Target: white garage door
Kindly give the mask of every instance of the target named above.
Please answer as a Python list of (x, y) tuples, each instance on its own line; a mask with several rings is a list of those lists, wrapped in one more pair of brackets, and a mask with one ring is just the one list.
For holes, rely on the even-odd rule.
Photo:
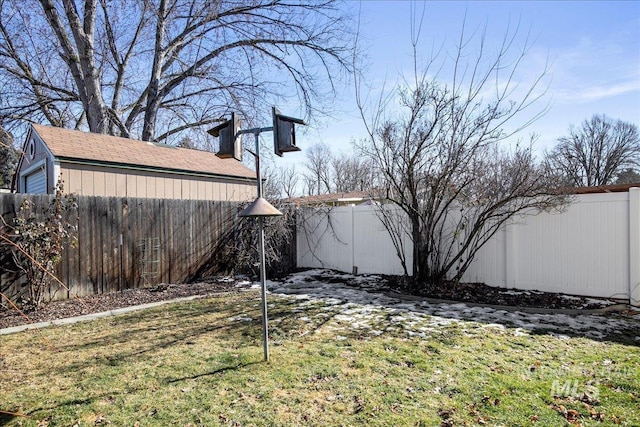
[(45, 172), (40, 169), (30, 174), (25, 177), (25, 187), (26, 193), (35, 194), (45, 194), (47, 193)]

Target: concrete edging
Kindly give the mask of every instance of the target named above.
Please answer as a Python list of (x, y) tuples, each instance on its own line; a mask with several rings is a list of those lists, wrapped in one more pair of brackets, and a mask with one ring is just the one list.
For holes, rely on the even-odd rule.
[(0, 335), (6, 335), (33, 329), (39, 329), (52, 326), (65, 325), (125, 314), (146, 309), (173, 303), (189, 301), (208, 297), (210, 295), (196, 295), (194, 296), (178, 298), (170, 300), (154, 302), (135, 306), (131, 306), (97, 313), (90, 314), (35, 323), (26, 324), (2, 329), (0, 329)]

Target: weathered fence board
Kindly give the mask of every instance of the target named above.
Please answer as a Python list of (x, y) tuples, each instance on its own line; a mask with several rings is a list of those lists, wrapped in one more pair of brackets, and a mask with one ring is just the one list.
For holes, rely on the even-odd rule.
[[(66, 248), (62, 260), (57, 269), (56, 275), (70, 290), (53, 286), (49, 293), (53, 299), (63, 299), (68, 297), (120, 291), (124, 289), (155, 285), (164, 282), (177, 283), (190, 281), (201, 271), (213, 271), (218, 261), (215, 249), (225, 232), (237, 219), (237, 202), (94, 197), (78, 196), (77, 243)], [(24, 200), (29, 197), (41, 209), (45, 209), (53, 196), (39, 195), (5, 194), (0, 196), (0, 213), (8, 228)], [(16, 293), (19, 287), (15, 273), (4, 267), (0, 277), (0, 289), (4, 293)], [(2, 256), (3, 266), (9, 265), (5, 260), (11, 255), (5, 245)]]

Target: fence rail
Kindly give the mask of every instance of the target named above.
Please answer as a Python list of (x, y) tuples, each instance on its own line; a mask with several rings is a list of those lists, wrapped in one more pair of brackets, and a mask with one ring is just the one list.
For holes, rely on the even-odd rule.
[[(69, 287), (68, 291), (56, 285), (48, 292), (51, 299), (58, 299), (119, 291), (123, 289), (154, 285), (160, 283), (182, 283), (215, 271), (220, 261), (218, 247), (237, 220), (238, 202), (219, 201), (90, 197), (81, 195), (78, 199), (78, 222), (77, 245), (66, 247), (61, 262), (57, 267), (56, 276)], [(28, 197), (38, 206), (47, 206), (53, 196), (43, 195), (1, 194), (0, 199), (0, 212), (6, 224), (11, 225), (23, 201)], [(0, 276), (0, 291), (15, 296), (20, 290), (20, 281), (15, 274), (5, 267)]]
[[(629, 192), (576, 195), (563, 213), (543, 213), (533, 216), (519, 217), (503, 228), (479, 251), (462, 280), (470, 282), (482, 282), (493, 286), (630, 300), (633, 305), (640, 305), (640, 188), (631, 188)], [(301, 215), (303, 226), (299, 222), (298, 231), (297, 267), (326, 267), (348, 272), (387, 274), (402, 274), (401, 264), (386, 230), (376, 214), (376, 208), (369, 206), (334, 207), (330, 212), (308, 210)], [(404, 244), (408, 267), (412, 266), (412, 246), (408, 241)]]

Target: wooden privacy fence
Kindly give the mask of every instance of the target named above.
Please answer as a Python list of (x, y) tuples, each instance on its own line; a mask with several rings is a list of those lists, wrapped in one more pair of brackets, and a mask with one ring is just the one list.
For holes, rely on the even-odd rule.
[[(182, 283), (215, 271), (222, 261), (220, 247), (232, 236), (239, 206), (238, 202), (214, 201), (96, 197), (78, 196), (77, 245), (66, 247), (56, 275), (71, 291), (66, 290), (56, 285), (48, 292), (53, 299), (58, 299), (119, 291), (124, 289), (150, 286), (160, 283)], [(24, 200), (29, 197), (38, 207), (46, 207), (54, 196), (44, 195), (6, 194), (0, 196), (0, 211), (5, 222), (10, 225)], [(3, 293), (15, 296), (20, 286), (17, 276), (4, 268), (0, 277), (0, 289)]]

